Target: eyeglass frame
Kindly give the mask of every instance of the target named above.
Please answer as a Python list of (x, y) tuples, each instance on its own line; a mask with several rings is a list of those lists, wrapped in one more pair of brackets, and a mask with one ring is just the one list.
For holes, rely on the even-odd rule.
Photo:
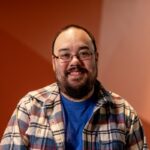
[(61, 60), (63, 62), (70, 62), (73, 58), (75, 55), (77, 59), (78, 58), (80, 61), (89, 60), (91, 59), (91, 56), (95, 54), (95, 50), (94, 52), (89, 51), (89, 57), (87, 58), (80, 58), (79, 53), (79, 51), (77, 54), (73, 55), (71, 53), (67, 53), (70, 54), (70, 58), (69, 56), (68, 60), (65, 60), (60, 57), (62, 56), (57, 56), (53, 53), (52, 55), (57, 59)]

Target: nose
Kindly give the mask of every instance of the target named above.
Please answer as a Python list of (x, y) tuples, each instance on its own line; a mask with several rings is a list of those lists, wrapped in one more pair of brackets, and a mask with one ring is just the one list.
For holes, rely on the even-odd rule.
[(73, 55), (71, 59), (70, 64), (74, 65), (81, 64), (81, 62), (77, 55)]

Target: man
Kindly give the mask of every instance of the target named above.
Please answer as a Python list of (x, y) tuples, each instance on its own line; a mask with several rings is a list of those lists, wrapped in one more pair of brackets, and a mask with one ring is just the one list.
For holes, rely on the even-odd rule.
[(73, 25), (69, 25), (61, 30), (56, 36), (52, 45), (52, 62), (57, 82), (38, 90), (30, 92), (24, 97), (20, 101), (9, 122), (2, 139), (0, 149), (5, 150), (9, 149), (13, 150), (22, 149), (56, 150), (54, 149), (62, 150), (121, 150), (125, 149), (142, 150), (148, 149), (146, 142), (146, 140), (141, 123), (136, 113), (129, 103), (118, 95), (105, 90), (97, 79), (97, 69), (98, 53), (93, 35), (85, 29), (79, 26)]

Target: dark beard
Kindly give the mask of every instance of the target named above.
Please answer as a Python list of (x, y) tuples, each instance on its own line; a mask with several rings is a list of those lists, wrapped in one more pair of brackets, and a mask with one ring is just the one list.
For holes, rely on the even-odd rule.
[[(57, 80), (58, 85), (61, 91), (67, 95), (75, 99), (81, 99), (87, 95), (88, 95), (91, 90), (93, 89), (96, 79), (97, 74), (96, 76), (95, 74), (95, 77), (91, 79), (87, 78), (85, 82), (81, 85), (77, 87), (74, 87), (71, 85), (66, 81), (65, 80), (63, 84), (59, 81)], [(84, 68), (83, 68), (80, 66), (72, 66), (70, 69), (65, 72), (65, 77), (67, 78), (68, 75), (71, 71), (76, 70), (86, 73), (88, 73), (88, 71)]]
[(88, 79), (85, 83), (77, 88), (70, 86), (69, 84), (65, 85), (64, 89), (65, 87), (65, 89), (64, 93), (73, 98), (77, 99), (81, 99), (85, 96), (89, 94), (89, 93), (92, 89), (94, 84), (94, 81), (92, 81), (92, 84)]

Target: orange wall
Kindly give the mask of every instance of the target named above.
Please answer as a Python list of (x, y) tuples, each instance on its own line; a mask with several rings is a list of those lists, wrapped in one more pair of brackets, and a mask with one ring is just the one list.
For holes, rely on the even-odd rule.
[(0, 138), (12, 113), (19, 99), (29, 91), (42, 87), (54, 81), (55, 80), (51, 65), (50, 50), (51, 40), (58, 29), (67, 24), (74, 23), (82, 25), (86, 27), (93, 32), (96, 38), (99, 49), (101, 49), (100, 53), (99, 68), (99, 78), (105, 86), (111, 90), (116, 92), (126, 98), (135, 108), (143, 121), (147, 136), (150, 144), (150, 121), (149, 117), (150, 113), (148, 109), (150, 105), (149, 99), (150, 95), (149, 91), (150, 87), (150, 71), (149, 67), (150, 61), (149, 57), (150, 53), (150, 43), (149, 41), (150, 31), (149, 27), (150, 23), (149, 15), (150, 11), (150, 2), (145, 0), (146, 1), (117, 0), (112, 2), (111, 0), (86, 0), (77, 0), (73, 2), (69, 0), (63, 0), (59, 1), (53, 0), (49, 1), (33, 1), (27, 2), (17, 0), (19, 1), (5, 2), (1, 2), (0, 7), (0, 49), (1, 55), (0, 66), (1, 70), (0, 87), (1, 104), (0, 107)]
[(62, 0), (60, 1), (52, 0), (48, 2), (44, 1), (21, 1), (17, 0), (19, 1), (0, 2), (0, 50), (1, 54), (0, 65), (1, 72), (0, 81), (0, 95), (1, 99), (0, 112), (0, 138), (3, 132), (10, 117), (14, 109), (20, 98), (26, 94), (29, 91), (37, 89), (53, 82), (55, 78), (52, 70), (50, 53), (50, 49), (51, 41), (55, 33), (64, 25), (73, 23), (82, 25), (90, 29), (95, 35), (98, 39), (99, 28), (100, 24), (100, 19), (101, 2), (98, 0), (92, 0), (88, 2), (88, 4), (86, 0), (77, 0), (73, 2), (69, 0)]

